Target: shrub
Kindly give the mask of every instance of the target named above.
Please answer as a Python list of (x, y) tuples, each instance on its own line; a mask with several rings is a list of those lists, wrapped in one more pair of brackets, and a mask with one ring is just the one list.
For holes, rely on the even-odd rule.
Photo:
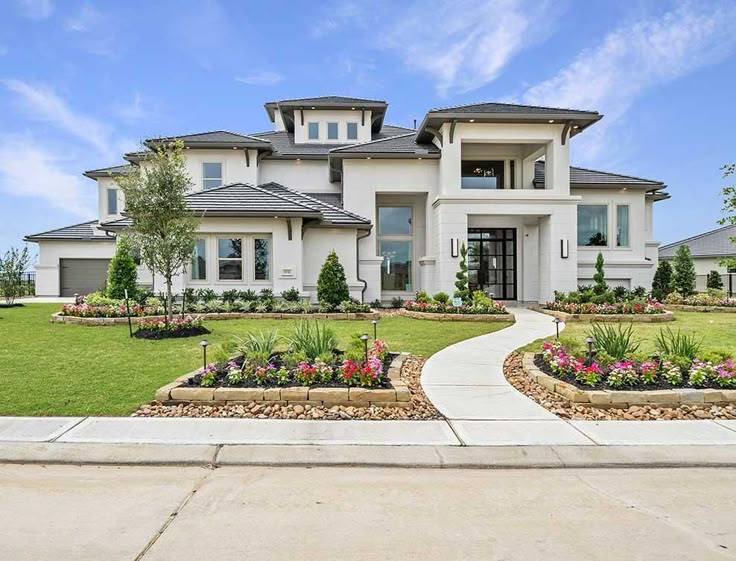
[(636, 352), (641, 343), (634, 338), (634, 332), (633, 323), (626, 326), (622, 324), (592, 323), (589, 335), (594, 338), (596, 348), (617, 359), (622, 359)]
[(237, 350), (247, 356), (251, 356), (255, 353), (261, 353), (266, 356), (266, 361), (273, 354), (280, 339), (277, 329), (264, 332), (260, 330), (259, 334), (247, 333), (245, 338), (235, 338)]
[(405, 302), (404, 301), (401, 297), (393, 297), (391, 301), (391, 308), (397, 309), (403, 307)]
[(223, 292), (221, 298), (223, 302), (228, 303), (233, 303), (240, 298), (240, 291), (236, 289), (232, 289)]
[(365, 304), (360, 302), (355, 299), (350, 299), (340, 303), (339, 310), (344, 313), (363, 313), (370, 312), (370, 304)]
[(430, 301), (431, 299), (428, 293), (424, 290), (419, 290), (416, 294), (415, 302), (425, 303)]
[(264, 302), (272, 302), (274, 301), (274, 297), (273, 290), (269, 288), (265, 288), (260, 291), (258, 298), (259, 301)]
[(656, 347), (661, 354), (669, 358), (674, 357), (683, 357), (690, 361), (694, 360), (698, 353), (702, 344), (703, 339), (698, 340), (694, 334), (689, 335), (681, 332), (678, 328), (677, 332), (673, 332), (668, 326), (660, 330), (656, 337)]
[(281, 296), (285, 301), (290, 302), (298, 302), (300, 297), (300, 290), (295, 287), (293, 287), (288, 289), (281, 292)]
[(446, 304), (450, 302), (450, 296), (446, 293), (441, 291), (436, 293), (435, 293), (432, 298), (434, 301), (442, 304)]
[(339, 306), (341, 302), (349, 300), (350, 296), (344, 269), (335, 251), (331, 250), (321, 269), (318, 279), (317, 286), (317, 296), (320, 303), (325, 302), (332, 305), (334, 307)]
[(289, 339), (291, 351), (304, 353), (308, 360), (314, 361), (318, 357), (327, 353), (331, 353), (337, 347), (337, 338), (334, 331), (324, 323), (305, 320), (296, 324)]
[(723, 290), (723, 281), (720, 273), (715, 270), (711, 270), (708, 274), (707, 278), (706, 283), (707, 288), (710, 289)]
[(123, 299), (127, 290), (129, 297), (133, 297), (137, 290), (137, 267), (133, 258), (130, 243), (127, 238), (121, 237), (118, 242), (113, 256), (108, 267), (107, 278), (105, 292), (106, 296), (117, 299)]
[(383, 305), (380, 299), (376, 299), (370, 303), (370, 307), (374, 309), (380, 309), (384, 306)]
[(467, 249), (464, 241), (461, 246), (460, 253), (461, 259), (459, 265), (459, 269), (456, 276), (454, 297), (462, 299), (466, 304), (469, 299), (468, 277), (467, 272), (468, 269), (466, 260), (467, 254)]
[(0, 260), (0, 290), (8, 305), (12, 305), (17, 297), (21, 295), (22, 287), (22, 276), (30, 262), (30, 257), (27, 246), (22, 251), (15, 248), (10, 248)]
[(205, 302), (213, 300), (217, 298), (217, 294), (214, 290), (207, 288), (204, 288), (196, 290), (195, 295), (197, 302)]
[(592, 290), (597, 294), (602, 294), (608, 291), (608, 286), (605, 280), (604, 264), (604, 260), (603, 256), (601, 252), (599, 252), (596, 259), (595, 268), (596, 271), (593, 277), (595, 284)]
[(625, 287), (621, 286), (615, 286), (612, 291), (616, 301), (623, 301), (627, 300), (628, 295), (628, 291)]
[(239, 296), (243, 301), (250, 302), (255, 301), (259, 298), (258, 297), (255, 291), (251, 289), (247, 289), (249, 290), (241, 291)]
[(659, 301), (664, 301), (672, 291), (672, 268), (669, 261), (660, 261), (654, 276), (652, 286), (652, 297)]
[(679, 247), (675, 255), (673, 262), (673, 276), (672, 283), (673, 289), (685, 296), (689, 296), (695, 292), (696, 274), (691, 252), (689, 246), (685, 244)]

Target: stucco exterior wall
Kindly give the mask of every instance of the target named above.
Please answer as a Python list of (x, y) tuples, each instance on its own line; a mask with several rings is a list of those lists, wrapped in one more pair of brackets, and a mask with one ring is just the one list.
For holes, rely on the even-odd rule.
[(356, 230), (339, 228), (308, 228), (304, 234), (303, 246), (304, 258), (304, 268), (303, 279), (305, 292), (310, 293), (311, 301), (316, 301), (317, 280), (322, 266), (331, 250), (335, 250), (344, 269), (351, 296), (360, 300), (364, 284), (358, 281), (356, 253)]
[(337, 193), (341, 192), (341, 185), (337, 183), (330, 183), (328, 169), (326, 162), (321, 160), (273, 160), (265, 159), (260, 162), (258, 184), (275, 182), (291, 188), (306, 192), (326, 192)]
[(36, 271), (36, 296), (60, 296), (60, 259), (75, 258), (92, 258), (109, 259), (114, 255), (115, 240), (108, 241), (79, 242), (67, 241), (44, 241), (38, 243), (38, 258), (34, 267)]
[[(371, 127), (371, 118), (372, 112), (369, 110), (365, 111), (365, 120), (362, 120), (360, 109), (356, 107), (356, 110), (316, 110), (304, 109), (303, 125), (299, 110), (295, 110), (294, 119), (294, 143), (312, 143), (317, 142), (335, 144), (351, 144), (367, 142), (372, 140)], [(319, 139), (315, 141), (308, 138), (308, 122), (320, 122)], [(327, 139), (327, 122), (338, 122), (338, 139), (334, 140)], [(358, 140), (348, 140), (347, 135), (347, 122), (357, 123), (358, 135)]]

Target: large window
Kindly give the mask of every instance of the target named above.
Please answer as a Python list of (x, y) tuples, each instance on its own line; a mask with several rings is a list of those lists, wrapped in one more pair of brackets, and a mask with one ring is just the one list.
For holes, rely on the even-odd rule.
[(107, 213), (110, 215), (114, 215), (118, 213), (118, 203), (117, 199), (118, 195), (118, 189), (114, 188), (107, 188)]
[(218, 252), (218, 280), (243, 280), (243, 242), (242, 238), (217, 238)]
[(308, 139), (313, 140), (319, 140), (319, 122), (308, 122)]
[(378, 207), (378, 252), (383, 258), (381, 273), (382, 290), (407, 292), (412, 291), (413, 234), (411, 207)]
[(461, 189), (504, 189), (504, 173), (505, 161), (479, 161), (463, 160), (461, 164)]
[(191, 274), (191, 280), (206, 280), (206, 239), (197, 239), (195, 242), (195, 246), (192, 259)]
[(338, 138), (338, 123), (336, 122), (328, 122), (327, 124), (327, 128), (328, 140), (337, 140)]
[(621, 247), (626, 248), (630, 246), (629, 235), (630, 230), (629, 227), (629, 205), (617, 205), (616, 208), (617, 219), (616, 217), (617, 238), (616, 243), (617, 247)]
[(256, 237), (254, 240), (254, 279), (257, 281), (266, 281), (270, 280), (270, 264), (271, 260), (270, 243), (270, 238), (260, 237)]
[(577, 210), (578, 214), (578, 246), (586, 246), (603, 247), (608, 245), (608, 205), (579, 205)]
[(223, 184), (222, 163), (218, 162), (205, 162), (202, 167), (203, 171), (203, 189), (205, 190), (215, 188), (220, 186)]
[(347, 140), (358, 140), (358, 122), (347, 122)]

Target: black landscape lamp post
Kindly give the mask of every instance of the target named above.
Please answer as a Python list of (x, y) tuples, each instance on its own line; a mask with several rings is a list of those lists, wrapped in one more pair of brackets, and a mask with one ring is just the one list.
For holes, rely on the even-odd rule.
[(593, 347), (595, 341), (593, 337), (591, 336), (587, 336), (589, 337), (586, 337), (585, 341), (588, 347), (588, 355), (587, 357), (589, 366), (591, 363), (592, 365), (594, 352)]
[(207, 351), (208, 341), (207, 339), (203, 339), (200, 344), (202, 346), (203, 350), (203, 369), (207, 369)]
[(377, 319), (373, 319), (372, 322), (373, 328), (374, 342), (377, 338), (377, 327), (379, 320)]
[(364, 354), (365, 362), (369, 361), (368, 360), (368, 344), (369, 336), (368, 334), (364, 334), (360, 336), (360, 338), (364, 344)]
[(560, 326), (561, 325), (559, 324), (563, 322), (557, 317), (556, 316), (553, 320), (554, 324), (555, 322), (556, 332), (556, 339), (559, 339)]
[(658, 352), (654, 352), (651, 357), (653, 362), (656, 364), (657, 370), (657, 371), (661, 371), (662, 361), (660, 354)]

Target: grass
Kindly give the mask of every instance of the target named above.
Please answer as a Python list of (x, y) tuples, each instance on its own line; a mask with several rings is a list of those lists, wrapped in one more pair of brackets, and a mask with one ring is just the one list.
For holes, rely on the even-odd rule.
[[(641, 340), (640, 352), (650, 354), (655, 351), (656, 337), (662, 327), (669, 327), (675, 332), (679, 329), (684, 333), (694, 333), (698, 339), (703, 338), (701, 352), (719, 352), (736, 357), (736, 313), (719, 313), (675, 312), (676, 321), (668, 323), (633, 323), (635, 339)], [(584, 340), (590, 331), (590, 324), (586, 322), (569, 322), (560, 336), (560, 342), (572, 348), (582, 351), (585, 346)], [(540, 349), (542, 338), (522, 348), (523, 351), (536, 352)]]
[[(202, 353), (198, 338), (152, 341), (129, 338), (127, 325), (94, 327), (69, 324), (50, 324), (50, 314), (59, 310), (59, 304), (26, 304), (25, 306), (0, 310), (0, 415), (126, 415), (135, 410), (140, 404), (153, 398), (156, 389), (184, 373), (194, 370), (201, 364)], [(426, 356), (456, 342), (507, 327), (507, 323), (438, 322), (399, 317), (385, 317), (379, 322), (378, 337), (388, 341), (390, 349)], [(290, 320), (245, 320), (206, 321), (205, 326), (213, 332), (207, 338), (213, 347), (238, 335), (274, 328), (287, 335), (295, 323)], [(330, 326), (337, 334), (342, 348), (353, 334), (367, 332), (372, 335), (372, 326), (369, 321), (331, 321)]]

